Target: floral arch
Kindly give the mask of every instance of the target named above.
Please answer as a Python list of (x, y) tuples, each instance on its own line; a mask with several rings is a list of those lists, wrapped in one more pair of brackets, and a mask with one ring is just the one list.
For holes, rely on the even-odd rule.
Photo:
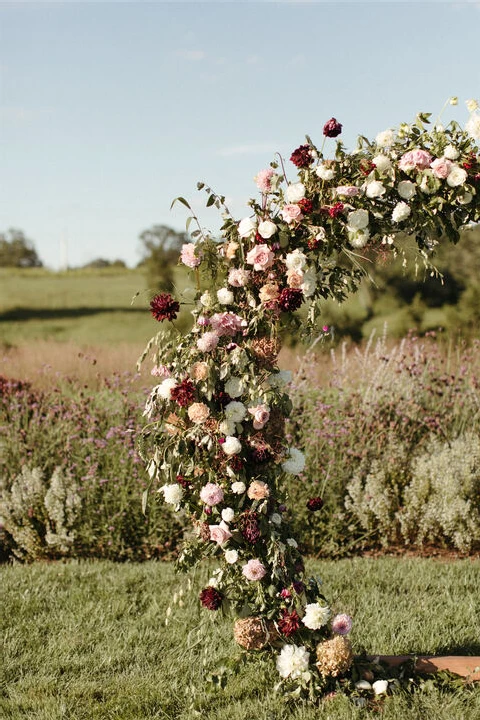
[[(329, 296), (340, 300), (356, 289), (364, 273), (357, 260), (360, 253), (383, 258), (403, 252), (401, 237), (415, 237), (416, 257), (428, 267), (430, 253), (442, 237), (457, 242), (460, 228), (480, 220), (480, 115), (476, 102), (468, 101), (470, 116), (464, 130), (456, 123), (430, 126), (428, 114), (419, 114), (414, 122), (381, 132), (373, 142), (360, 135), (355, 151), (348, 153), (338, 139), (330, 160), (323, 151), (328, 140), (340, 136), (342, 126), (334, 117), (325, 124), (321, 150), (309, 138), (290, 155), (299, 177), (289, 182), (282, 159), (255, 176), (260, 198), (250, 200), (250, 215), (237, 222), (224, 206), (224, 199), (200, 183), (198, 189), (207, 191), (207, 206), (214, 205), (224, 213), (221, 242), (214, 241), (200, 226), (194, 214), (187, 218), (187, 231), (193, 223), (192, 242), (182, 246), (181, 261), (195, 274), (196, 282), (192, 329), (184, 336), (162, 330), (149, 342), (142, 360), (151, 352), (158, 381), (147, 401), (145, 412), (148, 422), (139, 441), (152, 485), (176, 511), (182, 510), (192, 530), (177, 562), (185, 570), (207, 556), (219, 564), (209, 585), (201, 590), (199, 600), (206, 611), (228, 610), (236, 619), (233, 632), (236, 642), (248, 651), (263, 649), (271, 652), (286, 690), (318, 698), (338, 676), (347, 673), (354, 659), (348, 635), (352, 624), (350, 616), (333, 613), (315, 578), (305, 577), (304, 563), (286, 518), (287, 507), (294, 511), (294, 498), (286, 497), (285, 475), (302, 473), (305, 461), (301, 450), (287, 445), (283, 428), (291, 407), (288, 391), (289, 374), (276, 365), (282, 327), (299, 327), (297, 312), (305, 302), (309, 305), (305, 329), (313, 330), (318, 322), (321, 300)], [(174, 321), (181, 305), (167, 293), (153, 297), (150, 311), (158, 321)], [(322, 498), (311, 497), (307, 506), (313, 514), (321, 508)], [(191, 210), (185, 198), (176, 199)]]

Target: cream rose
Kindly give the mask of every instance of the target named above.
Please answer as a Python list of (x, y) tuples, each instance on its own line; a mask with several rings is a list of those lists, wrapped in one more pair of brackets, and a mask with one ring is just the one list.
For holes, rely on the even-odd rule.
[(348, 229), (353, 231), (365, 229), (369, 223), (369, 214), (367, 210), (363, 209), (358, 209), (348, 213), (347, 220)]
[(265, 220), (260, 222), (258, 226), (258, 232), (263, 239), (268, 239), (276, 233), (278, 228), (276, 224), (270, 220)]
[(297, 203), (305, 197), (305, 186), (300, 182), (294, 183), (288, 185), (285, 192), (285, 196), (288, 203)]
[(210, 413), (209, 407), (204, 404), (200, 402), (201, 403), (194, 403), (190, 405), (187, 412), (189, 417), (192, 422), (196, 424), (200, 424), (204, 422), (209, 417)]
[(256, 219), (251, 220), (250, 216), (241, 220), (238, 227), (239, 236), (243, 238), (248, 238), (254, 235), (256, 231)]

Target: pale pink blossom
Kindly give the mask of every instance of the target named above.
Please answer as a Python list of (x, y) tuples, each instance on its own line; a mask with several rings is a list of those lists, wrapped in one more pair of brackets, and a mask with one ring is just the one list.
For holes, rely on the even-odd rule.
[(360, 194), (360, 188), (353, 186), (339, 186), (335, 189), (336, 195), (346, 197), (352, 197), (356, 196)]
[(243, 575), (250, 581), (257, 581), (262, 579), (266, 575), (266, 571), (265, 567), (260, 560), (256, 559), (251, 559), (243, 566), (242, 571)]
[(157, 377), (167, 378), (171, 376), (171, 372), (167, 366), (160, 364), (162, 365), (156, 365), (152, 368), (151, 373), (152, 376)]
[(281, 212), (283, 218), (285, 222), (289, 224), (299, 221), (303, 218), (302, 211), (299, 205), (295, 204), (286, 204), (283, 208)]
[(266, 244), (259, 244), (261, 245), (256, 245), (247, 253), (246, 260), (247, 263), (253, 265), (253, 270), (260, 271), (267, 269), (273, 264), (274, 258), (274, 254)]
[(202, 260), (203, 254), (197, 247), (194, 243), (189, 243), (183, 245), (181, 249), (181, 259), (182, 263), (191, 268), (195, 268), (199, 266)]
[(287, 282), (289, 287), (299, 289), (302, 285), (304, 281), (304, 273), (300, 270), (292, 270), (287, 271)]
[(212, 328), (219, 337), (225, 336), (232, 337), (242, 330), (244, 325), (243, 319), (234, 313), (228, 312), (224, 312), (222, 313), (217, 313), (212, 316), (210, 320)]
[(414, 169), (425, 169), (429, 167), (433, 159), (429, 153), (420, 149), (409, 151), (400, 158), (399, 165), (399, 169), (406, 171)]
[(271, 167), (266, 169), (262, 170), (255, 176), (254, 180), (259, 190), (264, 193), (268, 193), (271, 189), (271, 179), (274, 175), (274, 171)]
[(347, 614), (338, 614), (333, 618), (332, 623), (332, 631), (337, 634), (342, 635), (347, 635), (350, 631), (352, 627), (352, 618)]
[(217, 346), (219, 341), (219, 335), (215, 332), (205, 332), (197, 341), (197, 347), (200, 351), (205, 352), (210, 352), (214, 350)]
[(210, 540), (211, 540), (221, 545), (225, 544), (232, 536), (232, 534), (229, 530), (228, 525), (223, 521), (218, 525), (214, 525), (210, 526)]
[(248, 283), (250, 276), (250, 271), (246, 270), (242, 268), (232, 268), (229, 272), (228, 278), (228, 282), (231, 286), (236, 287), (244, 287)]
[(263, 428), (268, 421), (270, 417), (270, 410), (267, 405), (262, 403), (256, 406), (248, 408), (248, 412), (253, 415), (253, 427), (258, 430)]
[(224, 497), (224, 492), (222, 488), (218, 485), (214, 483), (208, 483), (200, 490), (200, 498), (206, 505), (210, 506), (214, 506), (218, 504), (223, 501)]
[(438, 178), (442, 179), (446, 179), (450, 173), (452, 168), (452, 162), (445, 158), (436, 158), (430, 165), (433, 171), (434, 175)]

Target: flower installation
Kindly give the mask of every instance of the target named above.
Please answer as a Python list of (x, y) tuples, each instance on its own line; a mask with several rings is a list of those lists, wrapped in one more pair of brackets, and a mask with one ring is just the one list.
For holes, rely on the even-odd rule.
[[(250, 200), (250, 214), (237, 222), (229, 213), (222, 198), (200, 183), (208, 195), (207, 206), (214, 205), (223, 211), (222, 235), (218, 241), (202, 230), (195, 215), (187, 219), (187, 231), (193, 220), (199, 225), (181, 251), (181, 262), (193, 271), (196, 281), (191, 330), (185, 335), (162, 329), (149, 343), (141, 360), (153, 353), (154, 374), (160, 380), (148, 398), (144, 414), (148, 420), (139, 441), (152, 486), (175, 511), (183, 513), (189, 531), (177, 564), (184, 571), (206, 557), (218, 563), (209, 584), (200, 591), (199, 600), (206, 612), (228, 611), (235, 619), (232, 636), (245, 650), (271, 652), (286, 693), (315, 699), (330, 691), (352, 666), (351, 617), (335, 613), (324, 596), (318, 579), (306, 577), (298, 542), (289, 529), (288, 515), (295, 512), (295, 496), (288, 497), (284, 482), (288, 475), (301, 476), (305, 462), (301, 449), (288, 446), (283, 426), (292, 408), (288, 393), (290, 373), (277, 367), (282, 329), (315, 328), (322, 299), (332, 297), (340, 301), (357, 287), (365, 272), (358, 260), (363, 256), (372, 262), (407, 253), (405, 238), (414, 238), (415, 260), (431, 270), (428, 256), (442, 237), (457, 242), (460, 228), (480, 220), (480, 115), (475, 101), (467, 101), (471, 114), (464, 130), (456, 123), (430, 126), (428, 114), (419, 114), (414, 122), (381, 132), (372, 142), (360, 136), (355, 151), (348, 153), (338, 139), (330, 159), (323, 152), (329, 138), (339, 137), (343, 126), (333, 117), (324, 125), (322, 150), (309, 139), (290, 154), (297, 176), (290, 180), (282, 159), (255, 175), (259, 198)], [(150, 308), (155, 320), (174, 322), (181, 307), (178, 301), (166, 293), (153, 297)], [(312, 497), (306, 506), (314, 514), (322, 509), (322, 497)], [(185, 198), (177, 198), (185, 207), (191, 208)]]

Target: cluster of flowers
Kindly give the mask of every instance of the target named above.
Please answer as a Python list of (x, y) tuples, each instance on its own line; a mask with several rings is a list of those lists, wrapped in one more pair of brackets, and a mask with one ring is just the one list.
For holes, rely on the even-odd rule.
[[(352, 619), (332, 613), (316, 579), (306, 579), (298, 544), (289, 531), (288, 512), (294, 510), (294, 498), (287, 498), (284, 483), (285, 474), (301, 475), (305, 460), (301, 451), (286, 444), (283, 424), (292, 407), (287, 391), (290, 374), (278, 369), (279, 331), (308, 298), (311, 304), (328, 295), (340, 299), (359, 282), (356, 272), (339, 259), (357, 248), (394, 250), (398, 233), (414, 235), (423, 252), (443, 233), (455, 239), (460, 226), (480, 219), (480, 158), (473, 137), (480, 138), (480, 116), (474, 107), (466, 132), (455, 124), (426, 131), (427, 115), (418, 115), (416, 123), (380, 133), (373, 144), (361, 137), (356, 151), (348, 155), (338, 141), (334, 160), (329, 160), (309, 141), (295, 150), (290, 159), (299, 172), (296, 181), (288, 183), (275, 162), (255, 177), (261, 201), (251, 200), (252, 215), (237, 222), (226, 213), (221, 243), (200, 234), (197, 241), (183, 245), (180, 262), (195, 271), (198, 285), (191, 332), (180, 338), (160, 332), (150, 345), (157, 347), (153, 374), (160, 380), (149, 396), (144, 413), (149, 421), (143, 433), (148, 471), (164, 500), (186, 515), (192, 531), (179, 559), (179, 566), (186, 569), (204, 557), (216, 558), (218, 566), (200, 596), (200, 603), (210, 611), (229, 608), (236, 616), (234, 639), (247, 650), (276, 647), (278, 674), (294, 686), (324, 691), (330, 679), (348, 671), (353, 657), (348, 637)], [(175, 320), (181, 306), (167, 293), (152, 299), (151, 312), (158, 321)], [(334, 117), (324, 125), (325, 138), (339, 136), (342, 127)], [(308, 500), (311, 513), (322, 509), (321, 497)], [(208, 289), (199, 289), (203, 271)]]

